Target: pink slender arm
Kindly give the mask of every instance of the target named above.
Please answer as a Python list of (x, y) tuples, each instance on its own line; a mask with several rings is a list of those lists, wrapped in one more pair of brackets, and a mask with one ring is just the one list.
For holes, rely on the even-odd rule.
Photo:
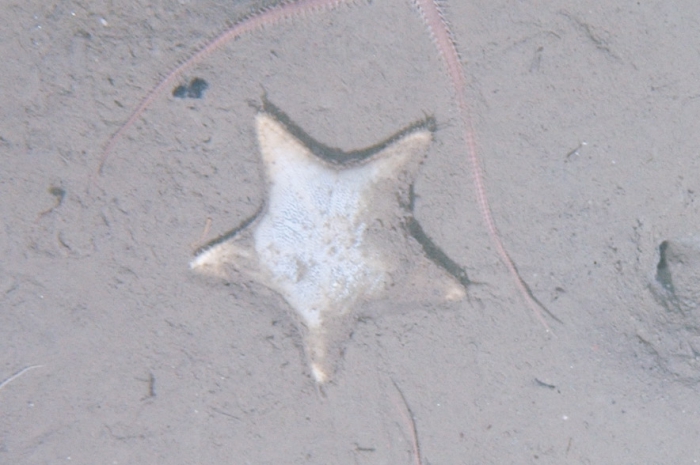
[(504, 246), (492, 215), (487, 196), (482, 168), (476, 147), (473, 128), (466, 96), (466, 78), (452, 34), (446, 21), (435, 0), (415, 0), (416, 5), (422, 16), (433, 39), (438, 52), (444, 61), (458, 103), (463, 129), (463, 134), (471, 167), (474, 189), (479, 209), (492, 241), (499, 255), (513, 277), (522, 296), (537, 318), (549, 332), (549, 326), (543, 316), (543, 311), (559, 322), (534, 296), (526, 283), (522, 278)]

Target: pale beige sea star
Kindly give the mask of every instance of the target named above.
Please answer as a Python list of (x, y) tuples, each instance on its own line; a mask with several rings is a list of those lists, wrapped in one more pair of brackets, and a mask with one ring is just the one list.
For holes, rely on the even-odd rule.
[(319, 384), (327, 382), (334, 370), (343, 344), (358, 312), (370, 301), (385, 298), (411, 303), (423, 300), (456, 300), (465, 297), (466, 275), (460, 270), (449, 272), (451, 262), (445, 263), (439, 251), (426, 237), (412, 215), (411, 186), (432, 139), (428, 121), (408, 128), (390, 139), (367, 150), (349, 153), (321, 151), (321, 146), (294, 126), (284, 124), (268, 111), (263, 111), (256, 117), (256, 131), (268, 185), (267, 201), (260, 213), (242, 227), (204, 247), (190, 264), (193, 270), (229, 279), (241, 272), (279, 293), (293, 310), (303, 337), (312, 375)]

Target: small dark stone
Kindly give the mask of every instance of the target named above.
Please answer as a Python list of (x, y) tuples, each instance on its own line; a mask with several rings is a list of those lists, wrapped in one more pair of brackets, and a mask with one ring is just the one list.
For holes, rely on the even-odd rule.
[(203, 93), (208, 87), (208, 83), (204, 80), (200, 78), (194, 78), (190, 83), (187, 96), (190, 98), (194, 98), (199, 99), (203, 97)]
[(188, 91), (188, 87), (183, 85), (179, 85), (174, 89), (172, 93), (173, 97), (180, 98), (186, 98), (187, 96)]
[(204, 80), (200, 78), (195, 78), (191, 80), (190, 85), (179, 85), (173, 90), (172, 95), (177, 98), (187, 98), (202, 99), (204, 92), (208, 87), (208, 83)]

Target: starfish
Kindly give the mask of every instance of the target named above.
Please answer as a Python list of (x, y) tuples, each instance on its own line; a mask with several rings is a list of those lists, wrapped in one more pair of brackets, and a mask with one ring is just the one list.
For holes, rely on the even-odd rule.
[(465, 297), (466, 274), (443, 254), (426, 236), (412, 214), (412, 185), (432, 138), (431, 119), (411, 126), (385, 141), (365, 150), (346, 153), (326, 147), (312, 139), (278, 110), (268, 104), (256, 117), (256, 132), (267, 181), (267, 202), (260, 211), (244, 224), (199, 250), (190, 265), (193, 270), (225, 279), (235, 279), (238, 274), (245, 274), (280, 294), (292, 310), (302, 334), (312, 376), (321, 385), (331, 378), (355, 315), (370, 301), (384, 298), (409, 302), (430, 298), (431, 290), (439, 299), (456, 300)]
[[(450, 27), (437, 0), (414, 0), (414, 4), (424, 21), (428, 31), (442, 60), (453, 91), (459, 112), (467, 156), (472, 170), (472, 180), (477, 203), (485, 226), (498, 254), (510, 273), (523, 299), (549, 333), (549, 326), (544, 317), (544, 312), (556, 321), (562, 323), (535, 296), (517, 269), (515, 263), (508, 253), (496, 225), (487, 195), (485, 181), (474, 135), (466, 90), (467, 80), (461, 59)], [(283, 0), (272, 6), (258, 10), (241, 19), (206, 44), (194, 54), (172, 70), (150, 91), (146, 94), (127, 120), (108, 140), (102, 152), (98, 168), (91, 177), (91, 184), (95, 184), (110, 154), (118, 142), (151, 105), (159, 95), (188, 69), (228, 43), (248, 33), (266, 28), (294, 18), (301, 17), (316, 12), (335, 8), (344, 3), (354, 3), (350, 0)]]

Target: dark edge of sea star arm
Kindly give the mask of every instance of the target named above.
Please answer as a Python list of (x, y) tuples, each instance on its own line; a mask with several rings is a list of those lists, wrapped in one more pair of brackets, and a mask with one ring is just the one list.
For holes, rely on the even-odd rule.
[(434, 118), (429, 116), (408, 126), (378, 143), (366, 148), (346, 152), (334, 147), (323, 144), (316, 140), (294, 123), (290, 117), (263, 96), (263, 105), (261, 111), (270, 114), (279, 122), (284, 125), (289, 132), (319, 158), (330, 165), (337, 167), (347, 167), (357, 164), (361, 164), (405, 136), (418, 130), (426, 129), (434, 133), (437, 126)]
[(231, 239), (247, 228), (258, 219), (262, 212), (264, 211), (266, 205), (264, 202), (253, 215), (234, 228), (227, 232), (212, 240), (195, 250), (193, 254), (195, 257), (210, 249)]
[(430, 239), (416, 219), (412, 215), (405, 218), (405, 224), (409, 233), (422, 247), (427, 257), (437, 265), (442, 268), (456, 279), (465, 289), (472, 284), (467, 275), (466, 270), (453, 260)]

